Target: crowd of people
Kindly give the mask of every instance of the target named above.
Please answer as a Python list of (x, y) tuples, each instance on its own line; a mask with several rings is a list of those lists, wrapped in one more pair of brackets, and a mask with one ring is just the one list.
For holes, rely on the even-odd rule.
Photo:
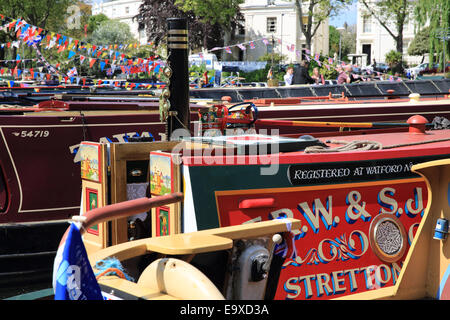
[[(286, 73), (284, 77), (284, 81), (287, 86), (297, 84), (314, 84), (318, 85), (325, 84), (325, 79), (323, 75), (319, 72), (319, 68), (315, 67), (313, 70), (312, 75), (309, 75), (309, 62), (304, 60), (295, 68), (290, 66), (286, 69)], [(352, 65), (349, 64), (345, 66), (339, 65), (335, 68), (338, 73), (337, 80), (337, 84), (342, 84), (349, 83), (357, 81), (352, 72)]]

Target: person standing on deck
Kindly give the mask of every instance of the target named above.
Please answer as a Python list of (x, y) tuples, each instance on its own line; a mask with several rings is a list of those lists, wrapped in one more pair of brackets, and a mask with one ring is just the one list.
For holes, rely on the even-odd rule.
[(325, 84), (325, 81), (323, 75), (319, 73), (319, 71), (318, 67), (314, 67), (316, 68), (313, 68), (313, 73), (311, 77), (315, 80), (315, 84), (317, 85), (321, 84), (321, 85)]
[(337, 73), (338, 71), (337, 83), (340, 84), (350, 83), (350, 78), (347, 74), (343, 69), (341, 65), (338, 65), (336, 68)]
[(302, 61), (301, 65), (294, 71), (294, 74), (292, 84), (311, 84), (315, 83), (315, 80), (311, 78), (308, 72), (309, 64), (310, 63), (306, 61)]
[(287, 68), (286, 73), (284, 77), (284, 81), (286, 86), (288, 86), (292, 85), (293, 78), (294, 72), (293, 66), (292, 68), (291, 66)]

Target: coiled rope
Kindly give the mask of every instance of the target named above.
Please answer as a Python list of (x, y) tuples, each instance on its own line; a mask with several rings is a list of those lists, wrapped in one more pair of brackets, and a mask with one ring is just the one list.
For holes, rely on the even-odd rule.
[(103, 276), (106, 275), (114, 275), (119, 277), (123, 279), (126, 279), (130, 281), (134, 281), (134, 279), (130, 276), (126, 274), (123, 267), (118, 259), (114, 257), (112, 257), (104, 260), (98, 261), (95, 266), (96, 269), (100, 271), (95, 274), (97, 280)]
[(374, 141), (358, 141), (356, 140), (348, 142), (349, 141), (336, 141), (332, 140), (330, 141), (326, 141), (327, 143), (338, 144), (343, 144), (343, 146), (333, 148), (329, 148), (321, 146), (312, 146), (305, 148), (304, 153), (321, 153), (342, 152), (356, 150), (378, 150), (382, 148), (381, 143)]

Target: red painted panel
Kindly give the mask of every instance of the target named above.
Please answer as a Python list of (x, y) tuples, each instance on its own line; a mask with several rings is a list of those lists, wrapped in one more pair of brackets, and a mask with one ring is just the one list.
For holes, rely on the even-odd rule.
[[(238, 225), (251, 220), (256, 221), (287, 217), (296, 218), (302, 220), (302, 229), (292, 230), (291, 240), (287, 240), (287, 249), (286, 256), (278, 283), (275, 299), (327, 299), (380, 288), (393, 285), (397, 280), (406, 252), (398, 261), (391, 263), (380, 260), (374, 252), (370, 243), (370, 224), (379, 213), (393, 213), (404, 227), (408, 238), (404, 243), (407, 252), (427, 203), (427, 191), (425, 183), (420, 179), (401, 180), (339, 185), (332, 185), (264, 190), (245, 190), (216, 192), (221, 226)], [(242, 209), (238, 205), (247, 199), (267, 198), (269, 194), (276, 199), (276, 206), (271, 208)]]

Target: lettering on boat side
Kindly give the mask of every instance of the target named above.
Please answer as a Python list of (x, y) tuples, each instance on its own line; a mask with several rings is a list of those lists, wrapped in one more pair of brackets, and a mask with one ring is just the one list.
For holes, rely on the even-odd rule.
[[(124, 143), (129, 142), (128, 139), (131, 138), (141, 137), (149, 138), (153, 138), (153, 135), (149, 132), (142, 132), (139, 136), (139, 133), (135, 132), (131, 132), (127, 133), (122, 133), (116, 134), (111, 137), (102, 137), (97, 141), (100, 143), (111, 143), (115, 142)], [(76, 144), (76, 145), (69, 146), (69, 150), (72, 155), (75, 155), (74, 162), (76, 163), (80, 161), (76, 156), (78, 152), (80, 144)]]
[[(289, 278), (284, 284), (284, 289), (286, 292), (286, 299), (295, 299), (302, 293), (306, 299), (312, 298), (315, 293), (319, 297), (326, 295), (330, 296), (342, 293), (352, 293), (358, 290), (358, 286), (362, 286), (367, 290), (372, 290), (381, 288), (385, 285), (390, 283), (395, 284), (401, 271), (401, 264), (393, 263), (389, 266), (385, 264), (364, 266), (365, 267), (343, 270), (339, 270), (328, 273), (321, 273)], [(349, 286), (345, 285), (349, 282)]]
[(17, 137), (24, 138), (45, 138), (49, 137), (50, 133), (48, 130), (23, 130), (19, 132), (12, 132), (13, 135)]
[[(275, 251), (281, 270), (274, 299), (327, 299), (381, 288), (394, 285), (398, 278), (405, 257), (414, 237), (426, 208), (428, 194), (425, 182), (418, 179), (362, 182), (350, 184), (339, 184), (275, 189), (271, 189), (271, 195), (276, 195), (273, 208), (236, 209), (236, 205), (243, 200), (242, 192), (217, 194), (217, 202), (222, 226), (285, 218), (301, 219), (302, 227), (284, 234), (283, 244)], [(388, 241), (389, 249), (396, 250), (399, 254), (395, 261), (384, 260), (377, 255), (372, 228), (377, 216), (381, 214), (391, 216), (405, 228), (405, 237), (398, 242), (394, 237), (386, 240), (386, 228), (378, 234), (379, 241)], [(268, 197), (262, 188), (244, 194), (246, 199)], [(406, 248), (403, 255), (401, 248)]]
[(416, 163), (409, 158), (407, 159), (384, 160), (374, 161), (340, 163), (338, 167), (334, 163), (318, 164), (293, 165), (288, 168), (288, 177), (291, 184), (296, 185), (315, 184), (335, 182), (350, 182), (365, 181), (376, 178), (378, 179), (391, 178), (394, 176), (397, 178), (408, 178), (416, 175), (412, 173), (410, 169), (412, 165)]

